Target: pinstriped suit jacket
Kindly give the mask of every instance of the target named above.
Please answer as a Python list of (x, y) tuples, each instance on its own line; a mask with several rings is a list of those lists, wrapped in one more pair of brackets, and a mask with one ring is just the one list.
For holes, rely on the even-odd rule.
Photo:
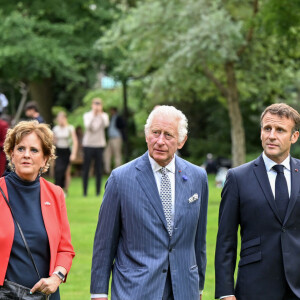
[[(167, 230), (167, 226), (160, 197), (147, 153), (141, 157), (114, 170), (108, 180), (99, 216), (98, 224), (95, 236), (91, 280), (91, 294), (108, 293), (110, 275), (112, 270), (112, 281), (111, 294), (112, 300), (135, 300), (162, 299), (167, 274), (166, 270), (170, 269), (174, 299), (179, 300), (187, 299), (192, 300), (199, 300), (199, 290), (204, 288), (206, 261), (206, 230), (208, 195), (207, 177), (204, 170), (176, 156), (175, 195), (175, 213), (173, 234), (170, 239)], [(198, 193), (198, 200), (190, 203), (188, 199)], [(182, 179), (185, 174), (187, 180)]]

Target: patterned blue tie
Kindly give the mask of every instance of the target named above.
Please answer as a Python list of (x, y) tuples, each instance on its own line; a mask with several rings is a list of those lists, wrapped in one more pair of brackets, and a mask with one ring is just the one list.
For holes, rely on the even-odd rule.
[(276, 165), (272, 167), (277, 173), (275, 184), (275, 200), (279, 215), (282, 221), (284, 221), (285, 216), (289, 201), (289, 195), (288, 188), (285, 176), (284, 175), (284, 166), (282, 165)]
[(167, 223), (167, 229), (170, 236), (172, 236), (172, 202), (171, 189), (171, 185), (169, 177), (167, 173), (167, 169), (163, 166), (160, 170), (161, 174), (162, 172), (160, 191), (160, 196), (162, 203), (165, 216)]

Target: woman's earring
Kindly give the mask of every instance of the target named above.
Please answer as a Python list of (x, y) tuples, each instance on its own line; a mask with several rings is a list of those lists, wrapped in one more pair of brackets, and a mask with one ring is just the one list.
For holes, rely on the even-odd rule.
[(15, 172), (15, 167), (14, 163), (11, 163), (11, 168), (12, 172)]
[(37, 175), (41, 176), (43, 172), (43, 168), (41, 167), (39, 170), (39, 174)]

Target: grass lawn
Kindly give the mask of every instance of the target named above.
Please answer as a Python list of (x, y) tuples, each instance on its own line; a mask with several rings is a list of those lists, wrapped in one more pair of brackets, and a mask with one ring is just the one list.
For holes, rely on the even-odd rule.
[[(95, 196), (95, 183), (93, 177), (89, 183), (89, 196), (85, 198), (82, 195), (82, 183), (80, 178), (74, 178), (72, 181), (67, 199), (66, 198), (69, 219), (71, 227), (72, 239), (76, 254), (71, 271), (66, 284), (61, 285), (61, 296), (62, 300), (81, 300), (90, 299), (89, 287), (90, 285), (90, 274), (92, 254), (93, 239), (97, 223), (98, 214), (101, 202), (101, 199)], [(210, 300), (214, 298), (214, 257), (217, 229), (218, 214), (221, 190), (214, 186), (214, 176), (209, 176), (209, 182), (210, 194), (209, 199), (207, 233), (207, 256), (208, 260), (204, 295), (204, 299)], [(103, 181), (103, 190), (104, 188), (104, 181), (106, 177)]]

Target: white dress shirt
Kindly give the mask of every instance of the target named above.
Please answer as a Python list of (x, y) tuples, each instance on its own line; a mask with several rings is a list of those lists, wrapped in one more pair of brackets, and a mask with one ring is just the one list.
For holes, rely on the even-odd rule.
[[(167, 171), (167, 175), (169, 176), (171, 187), (172, 210), (172, 228), (174, 224), (175, 206), (175, 154), (174, 157), (170, 163), (165, 167)], [(162, 174), (160, 171), (162, 167), (151, 157), (149, 155), (149, 159), (152, 169), (155, 179), (158, 190), (159, 194), (160, 193), (161, 181)]]
[[(277, 173), (276, 171), (272, 169), (274, 165), (277, 165), (277, 163), (268, 158), (264, 152), (263, 153), (263, 158), (271, 187), (274, 198), (275, 200), (275, 184)], [(289, 156), (280, 164), (284, 166), (284, 174), (286, 179), (289, 195), (290, 197), (291, 191), (291, 177), (290, 160), (290, 156)]]
[[(277, 165), (277, 163), (273, 161), (268, 157), (266, 155), (264, 151), (262, 155), (263, 158), (267, 173), (274, 199), (275, 201), (275, 185), (277, 173), (273, 168), (273, 166)], [(284, 166), (284, 174), (286, 179), (289, 195), (290, 197), (291, 191), (291, 177), (290, 160), (290, 156), (289, 156), (280, 164)], [(221, 299), (232, 296), (234, 295), (227, 295), (229, 296), (224, 296), (219, 298)]]

